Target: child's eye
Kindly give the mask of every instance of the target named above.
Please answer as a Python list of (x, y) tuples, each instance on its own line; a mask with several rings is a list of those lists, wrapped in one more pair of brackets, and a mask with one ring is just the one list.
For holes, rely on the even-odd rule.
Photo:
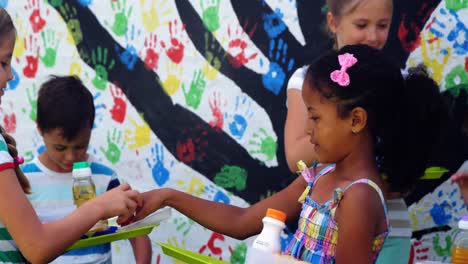
[(65, 150), (65, 147), (61, 146), (55, 146), (55, 148), (57, 151), (61, 151), (60, 152)]
[(316, 116), (312, 116), (309, 118), (315, 122), (317, 122), (319, 119), (320, 118)]
[(382, 24), (378, 25), (379, 28), (384, 29), (388, 28), (388, 24)]
[(355, 24), (357, 28), (362, 29), (366, 28), (367, 25), (365, 24)]

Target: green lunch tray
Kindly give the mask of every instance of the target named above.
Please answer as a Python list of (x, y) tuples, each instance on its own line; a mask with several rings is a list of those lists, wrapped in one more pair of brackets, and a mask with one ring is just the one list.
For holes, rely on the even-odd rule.
[(228, 262), (225, 262), (218, 259), (213, 258), (197, 253), (193, 252), (189, 250), (177, 247), (164, 243), (157, 242), (157, 244), (161, 246), (163, 251), (163, 253), (176, 259), (179, 260), (183, 261), (189, 264), (228, 264)]
[(108, 243), (114, 241), (120, 240), (146, 235), (150, 233), (154, 227), (159, 226), (159, 222), (158, 224), (151, 225), (143, 227), (128, 230), (120, 231), (113, 233), (79, 240), (66, 250), (67, 251), (80, 248), (92, 246), (100, 244)]

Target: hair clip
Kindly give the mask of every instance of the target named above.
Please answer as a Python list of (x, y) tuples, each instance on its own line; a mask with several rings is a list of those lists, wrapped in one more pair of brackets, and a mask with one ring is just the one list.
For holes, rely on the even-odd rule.
[(330, 75), (331, 80), (333, 81), (341, 86), (348, 86), (350, 83), (350, 78), (347, 72), (346, 73), (347, 69), (354, 65), (358, 60), (353, 55), (349, 53), (344, 53), (346, 54), (339, 55), (338, 58), (341, 68), (342, 69), (333, 71)]
[(24, 163), (24, 158), (19, 156), (13, 158), (14, 164), (16, 167)]

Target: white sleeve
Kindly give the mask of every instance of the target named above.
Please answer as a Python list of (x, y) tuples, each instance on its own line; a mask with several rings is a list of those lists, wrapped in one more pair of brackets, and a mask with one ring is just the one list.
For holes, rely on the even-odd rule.
[(293, 74), (290, 78), (287, 85), (287, 89), (295, 89), (302, 90), (302, 86), (305, 78), (305, 75), (307, 71), (307, 66), (303, 66), (305, 67), (298, 68)]

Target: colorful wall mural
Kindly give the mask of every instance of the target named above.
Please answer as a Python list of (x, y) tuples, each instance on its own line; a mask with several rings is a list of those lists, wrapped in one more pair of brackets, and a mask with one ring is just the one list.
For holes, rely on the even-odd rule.
[[(28, 161), (43, 150), (43, 144), (35, 128), (37, 89), (50, 74), (60, 75), (75, 74), (81, 78), (95, 96), (96, 118), (89, 152), (116, 170), (122, 179), (141, 191), (164, 187), (173, 187), (209, 200), (244, 206), (275, 193), (290, 182), (296, 176), (288, 171), (285, 159), (283, 138), (286, 113), (285, 97), (287, 80), (296, 69), (331, 46), (322, 22), (327, 9), (323, 1), (287, 0), (1, 0), (0, 6), (5, 7), (13, 17), (18, 33), (13, 62), (14, 80), (10, 81), (0, 109), (1, 124), (18, 139), (20, 152)], [(413, 259), (435, 259), (448, 261), (453, 229), (459, 216), (467, 212), (457, 187), (444, 181), (466, 160), (466, 115), (468, 76), (468, 1), (405, 0), (395, 1), (395, 13), (390, 38), (386, 50), (403, 69), (424, 62), (446, 95), (457, 121), (440, 150), (434, 159), (434, 165), (449, 170), (434, 179), (425, 180), (408, 199), (415, 233)], [(205, 229), (175, 211), (173, 217), (151, 233), (151, 240), (166, 242), (234, 263), (243, 263), (245, 251), (251, 240), (239, 241)], [(113, 242), (113, 257), (116, 263), (132, 263), (133, 257), (128, 241)], [(173, 263), (172, 259), (164, 255), (158, 245), (153, 242), (153, 263)]]

